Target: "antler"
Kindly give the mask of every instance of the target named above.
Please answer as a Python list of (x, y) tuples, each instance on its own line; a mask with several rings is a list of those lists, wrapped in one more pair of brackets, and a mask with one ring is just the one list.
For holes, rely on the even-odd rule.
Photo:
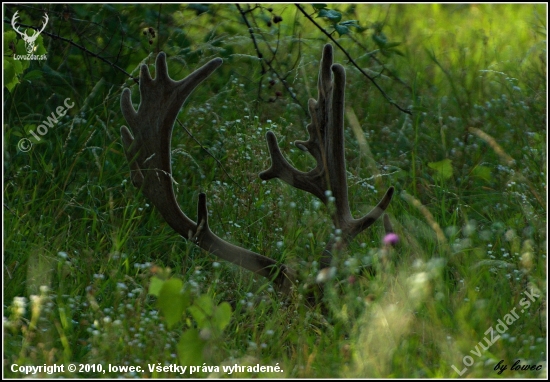
[(43, 32), (49, 20), (47, 13), (45, 13), (44, 18), (44, 20), (42, 28), (40, 31), (33, 31), (36, 33), (33, 33), (33, 38), (36, 34), (36, 37)]
[[(178, 206), (172, 186), (171, 153), (170, 145), (173, 125), (181, 107), (192, 91), (218, 67), (223, 63), (221, 59), (214, 59), (182, 80), (176, 82), (169, 78), (165, 54), (160, 52), (156, 61), (156, 78), (152, 80), (148, 67), (142, 64), (139, 83), (141, 102), (137, 112), (131, 104), (130, 89), (124, 89), (121, 99), (121, 110), (134, 135), (125, 125), (121, 127), (122, 140), (127, 159), (130, 165), (132, 181), (155, 206), (163, 217), (174, 230), (206, 251), (274, 281), (280, 291), (289, 292), (296, 279), (297, 274), (294, 270), (269, 258), (227, 242), (215, 235), (209, 228), (206, 195), (201, 192), (198, 202), (197, 223), (188, 218)], [(260, 178), (266, 180), (278, 177), (290, 185), (311, 193), (316, 196), (327, 206), (331, 200), (331, 192), (334, 197), (335, 211), (332, 216), (335, 226), (342, 230), (342, 241), (333, 240), (328, 243), (321, 260), (322, 267), (330, 266), (332, 250), (344, 248), (356, 235), (373, 224), (383, 213), (389, 204), (393, 194), (393, 187), (389, 188), (384, 197), (372, 211), (360, 219), (353, 219), (348, 202), (344, 150), (343, 121), (345, 78), (345, 70), (340, 64), (333, 65), (332, 45), (326, 45), (323, 52), (318, 85), (319, 91), (318, 102), (310, 98), (309, 105), (312, 121), (308, 126), (310, 137), (308, 141), (295, 141), (296, 146), (312, 154), (318, 164), (314, 169), (306, 173), (298, 171), (287, 162), (280, 150), (273, 132), (267, 132), (267, 140), (272, 162), (271, 168), (259, 174)], [(387, 232), (393, 231), (386, 215), (383, 223)], [(331, 69), (335, 76), (332, 82)]]
[(172, 184), (171, 153), (170, 145), (173, 125), (181, 107), (192, 91), (216, 69), (223, 63), (220, 58), (212, 60), (182, 80), (176, 82), (169, 78), (165, 55), (162, 51), (156, 58), (156, 78), (152, 79), (147, 66), (142, 64), (139, 85), (141, 101), (137, 112), (131, 104), (130, 89), (124, 89), (121, 99), (121, 108), (124, 116), (134, 135), (130, 131), (125, 125), (121, 127), (122, 140), (127, 159), (130, 165), (132, 182), (136, 187), (141, 188), (146, 197), (151, 201), (170, 226), (181, 235), (212, 254), (272, 280), (281, 291), (288, 292), (291, 286), (296, 280), (296, 272), (284, 265), (280, 265), (274, 260), (227, 242), (212, 233), (208, 224), (208, 215), (206, 197), (202, 192), (199, 196), (197, 224), (189, 218), (180, 210), (175, 197)]
[(12, 19), (11, 24), (13, 29), (19, 34), (23, 37), (23, 36), (27, 37), (26, 33), (21, 32), (18, 27), (16, 27), (15, 23), (18, 18), (19, 18), (18, 13), (18, 11), (16, 11), (13, 16)]
[(27, 35), (27, 30), (23, 33), (15, 26), (15, 22), (19, 16), (18, 15), (18, 11), (16, 11), (12, 18), (12, 26), (15, 31), (20, 34), (23, 39), (25, 43), (27, 52), (32, 53), (34, 49), (34, 43), (38, 37), (44, 30), (49, 20), (47, 12), (44, 17), (44, 21), (42, 27), (39, 31), (33, 29), (33, 33), (31, 36)]
[[(338, 243), (334, 239), (328, 242), (320, 262), (321, 268), (330, 266), (334, 249), (342, 249), (358, 234), (372, 225), (383, 213), (390, 203), (394, 190), (393, 186), (389, 188), (382, 199), (374, 209), (360, 219), (354, 219), (351, 214), (348, 201), (348, 194), (344, 148), (344, 131), (345, 69), (339, 64), (333, 64), (333, 47), (328, 43), (324, 48), (319, 72), (318, 87), (318, 100), (310, 99), (308, 105), (312, 121), (307, 127), (310, 138), (306, 141), (295, 141), (295, 145), (303, 151), (309, 152), (314, 158), (316, 162), (316, 167), (308, 172), (301, 172), (289, 164), (280, 151), (275, 134), (269, 130), (266, 135), (272, 163), (269, 169), (259, 174), (260, 178), (264, 180), (279, 178), (290, 185), (315, 195), (327, 206), (331, 196), (334, 198), (335, 208), (332, 218), (336, 228), (342, 231), (342, 240)], [(386, 233), (392, 230), (389, 219), (384, 219)], [(330, 73), (334, 72), (334, 82)]]

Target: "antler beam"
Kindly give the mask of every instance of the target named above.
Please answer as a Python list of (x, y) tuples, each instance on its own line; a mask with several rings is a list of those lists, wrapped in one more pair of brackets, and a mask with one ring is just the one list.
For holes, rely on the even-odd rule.
[(132, 106), (129, 88), (123, 90), (121, 101), (121, 108), (124, 116), (133, 133), (125, 126), (121, 127), (122, 140), (127, 159), (130, 164), (132, 181), (154, 205), (170, 226), (183, 237), (193, 242), (203, 249), (221, 258), (274, 281), (281, 291), (288, 292), (296, 279), (296, 273), (288, 267), (279, 264), (274, 260), (225, 241), (212, 233), (208, 224), (208, 214), (205, 194), (200, 193), (198, 204), (198, 220), (196, 224), (182, 212), (176, 200), (172, 185), (171, 154), (170, 144), (174, 122), (184, 102), (193, 90), (222, 64), (222, 60), (218, 58), (212, 60), (182, 80), (176, 82), (169, 78), (165, 54), (161, 52), (156, 59), (156, 78), (152, 80), (148, 67), (142, 64), (139, 85), (141, 97), (141, 102), (137, 111)]

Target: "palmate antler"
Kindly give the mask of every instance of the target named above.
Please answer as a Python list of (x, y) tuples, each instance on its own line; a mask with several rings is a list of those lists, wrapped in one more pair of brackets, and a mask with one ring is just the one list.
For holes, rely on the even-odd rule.
[[(378, 205), (369, 213), (360, 219), (353, 219), (349, 206), (344, 149), (344, 121), (345, 87), (346, 77), (344, 68), (338, 64), (333, 64), (333, 50), (331, 45), (327, 44), (324, 48), (319, 72), (318, 85), (318, 100), (310, 99), (308, 105), (312, 121), (307, 127), (310, 136), (308, 141), (295, 141), (295, 145), (303, 151), (309, 152), (314, 158), (316, 162), (316, 167), (305, 174), (291, 166), (282, 155), (275, 136), (272, 132), (268, 132), (266, 137), (271, 157), (272, 164), (269, 169), (259, 174), (260, 178), (264, 180), (279, 178), (290, 185), (315, 195), (327, 206), (330, 196), (334, 197), (335, 210), (332, 216), (333, 222), (336, 228), (341, 230), (341, 236), (342, 241), (338, 243), (337, 249), (343, 249), (358, 234), (372, 225), (383, 213), (390, 203), (395, 188), (390, 187)], [(320, 262), (320, 268), (331, 266), (332, 252), (336, 244), (335, 240), (330, 240), (327, 245)], [(392, 230), (388, 219), (384, 220), (387, 233)], [(334, 81), (331, 79), (334, 72)]]
[(165, 55), (162, 51), (156, 58), (156, 78), (152, 80), (147, 65), (142, 65), (139, 84), (141, 100), (137, 113), (132, 105), (129, 89), (124, 89), (121, 99), (121, 108), (124, 116), (134, 135), (130, 131), (125, 125), (120, 128), (126, 156), (130, 164), (132, 182), (136, 187), (141, 188), (146, 197), (150, 200), (170, 226), (179, 234), (210, 253), (270, 279), (283, 291), (288, 292), (296, 277), (295, 272), (274, 260), (224, 241), (213, 233), (208, 224), (208, 213), (205, 193), (199, 194), (197, 224), (181, 211), (176, 200), (172, 184), (171, 157), (171, 138), (173, 125), (181, 107), (191, 92), (217, 68), (223, 63), (219, 58), (212, 60), (182, 80), (176, 82), (169, 78)]
[[(170, 145), (173, 125), (181, 107), (192, 91), (216, 69), (223, 63), (221, 59), (214, 59), (182, 80), (176, 82), (169, 78), (165, 53), (159, 53), (156, 62), (156, 78), (152, 79), (146, 64), (141, 67), (140, 84), (141, 102), (137, 112), (132, 105), (129, 88), (123, 91), (121, 101), (122, 112), (134, 135), (126, 126), (122, 126), (121, 133), (126, 156), (130, 164), (132, 181), (155, 206), (166, 221), (179, 234), (212, 254), (271, 280), (280, 291), (287, 293), (297, 281), (297, 273), (292, 269), (272, 259), (224, 241), (212, 232), (208, 224), (208, 214), (205, 194), (199, 194), (197, 224), (188, 218), (178, 206), (172, 186), (171, 155)], [(272, 132), (266, 134), (272, 161), (272, 167), (259, 175), (264, 181), (277, 177), (293, 186), (311, 193), (326, 204), (330, 203), (327, 191), (332, 191), (336, 208), (332, 216), (335, 226), (342, 230), (342, 241), (338, 244), (342, 248), (359, 233), (370, 226), (381, 216), (391, 200), (393, 188), (389, 189), (380, 203), (366, 216), (357, 220), (352, 218), (348, 203), (344, 153), (343, 122), (345, 75), (344, 67), (332, 64), (332, 45), (326, 45), (323, 52), (319, 81), (319, 101), (310, 100), (309, 105), (312, 121), (308, 128), (310, 135), (309, 141), (295, 143), (298, 147), (311, 153), (317, 161), (317, 166), (305, 174), (293, 168), (283, 157)], [(330, 266), (331, 253), (336, 242), (332, 241), (327, 246), (321, 260), (322, 267)], [(391, 230), (389, 220), (385, 218), (386, 231)], [(333, 83), (331, 69), (336, 76)]]

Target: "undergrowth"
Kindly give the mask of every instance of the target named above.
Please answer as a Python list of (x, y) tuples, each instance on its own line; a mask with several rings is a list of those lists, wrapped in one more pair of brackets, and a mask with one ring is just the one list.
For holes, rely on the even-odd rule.
[[(39, 68), (44, 73), (4, 91), (4, 376), (25, 377), (14, 365), (101, 365), (78, 372), (37, 373), (41, 377), (174, 377), (181, 374), (168, 365), (198, 366), (192, 377), (481, 377), (544, 377), (546, 373), (546, 159), (546, 66), (544, 10), (543, 5), (406, 5), (353, 8), (360, 24), (379, 21), (392, 41), (400, 41), (401, 55), (383, 56), (391, 75), (347, 35), (337, 38), (362, 67), (368, 67), (381, 87), (398, 103), (414, 111), (411, 116), (396, 109), (336, 50), (335, 62), (344, 64), (347, 71), (345, 140), (350, 204), (355, 217), (368, 213), (391, 184), (397, 191), (387, 212), (400, 241), (394, 246), (386, 246), (381, 222), (359, 236), (346, 252), (338, 254), (333, 277), (326, 281), (324, 304), (315, 308), (306, 304), (300, 287), (288, 299), (277, 294), (270, 283), (206, 253), (176, 235), (132, 184), (118, 133), (123, 121), (119, 104), (124, 77), (98, 62), (109, 77), (75, 73), (59, 60), (64, 44), (55, 40), (46, 47), (52, 59)], [(208, 194), (211, 230), (226, 240), (297, 268), (307, 285), (317, 282), (319, 253), (335, 231), (325, 207), (310, 195), (277, 181), (263, 182), (256, 175), (270, 165), (264, 133), (274, 131), (288, 160), (307, 171), (314, 163), (291, 143), (306, 139), (308, 118), (271, 72), (262, 76), (246, 29), (235, 30), (236, 21), (221, 21), (217, 29), (208, 23), (225, 11), (237, 20), (236, 10), (220, 4), (204, 15), (189, 6), (173, 16), (187, 21), (187, 33), (174, 31), (172, 48), (167, 44), (170, 76), (177, 80), (218, 54), (224, 56), (224, 66), (193, 93), (178, 118), (194, 139), (176, 123), (172, 139), (174, 186), (181, 209), (194, 220), (199, 191)], [(276, 31), (263, 25), (263, 42), (278, 39), (278, 59), (289, 64), (289, 84), (301, 104), (316, 96), (317, 70), (324, 38), (314, 27), (296, 26), (307, 24), (289, 5), (271, 10), (284, 18)], [(28, 152), (20, 151), (16, 144), (68, 98), (77, 105)], [(148, 63), (152, 64), (154, 42), (136, 50), (124, 69), (131, 73), (150, 52)], [(259, 365), (279, 368), (270, 372), (238, 370), (226, 371), (222, 367)], [(72, 46), (69, 58), (76, 63), (86, 57)], [(518, 359), (520, 365), (535, 365), (534, 370), (511, 369)], [(109, 367), (142, 366), (143, 372)], [(260, 77), (263, 82), (263, 102), (258, 102)], [(135, 91), (133, 101), (139, 103), (137, 85), (126, 82)], [(372, 42), (358, 34), (350, 35), (362, 43)], [(211, 32), (205, 40), (198, 37), (204, 28)], [(301, 40), (300, 56), (295, 56), (297, 38)], [(138, 8), (152, 12), (158, 9), (141, 4)]]

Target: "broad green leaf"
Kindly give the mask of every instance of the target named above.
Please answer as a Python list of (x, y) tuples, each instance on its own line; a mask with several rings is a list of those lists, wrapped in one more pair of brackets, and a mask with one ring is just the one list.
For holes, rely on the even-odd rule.
[(149, 287), (149, 294), (159, 297), (160, 291), (165, 281), (155, 276), (154, 275), (151, 279)]
[(46, 48), (45, 50), (45, 45), (43, 42), (43, 35), (39, 35), (35, 42), (35, 45), (36, 49), (34, 53), (36, 55), (42, 55), (47, 53)]
[(13, 63), (13, 60), (6, 58), (4, 58), (4, 83), (3, 85), (7, 88), (10, 93), (19, 82), (19, 80), (16, 74), (16, 70)]
[(428, 166), (436, 171), (436, 175), (442, 179), (446, 180), (447, 179), (448, 179), (452, 176), (453, 172), (451, 161), (450, 159), (445, 159), (443, 160), (438, 162), (434, 162), (428, 163)]
[(380, 32), (372, 35), (372, 38), (375, 43), (381, 48), (383, 48), (386, 46), (387, 42), (387, 38), (384, 33)]
[(480, 178), (484, 180), (489, 181), (491, 180), (491, 171), (489, 167), (482, 166), (480, 165), (481, 166), (476, 166), (472, 171), (472, 175), (476, 177)]
[(340, 21), (342, 16), (340, 12), (334, 10), (328, 9), (323, 9), (319, 11), (318, 17), (323, 17), (334, 23), (336, 23)]
[(337, 31), (340, 36), (342, 35), (349, 34), (349, 28), (345, 26), (343, 26), (339, 24), (335, 24), (334, 27), (336, 31)]
[(189, 306), (191, 297), (189, 292), (183, 292), (183, 283), (181, 279), (172, 278), (172, 279), (165, 281), (159, 293), (158, 302), (159, 309), (164, 316), (166, 320), (168, 328), (170, 328), (175, 324), (181, 320), (184, 311)]
[(207, 295), (202, 295), (196, 299), (193, 305), (189, 307), (189, 311), (197, 323), (198, 327), (202, 329), (203, 328), (210, 327), (209, 319), (213, 316), (214, 308), (214, 304), (211, 298)]
[(21, 55), (26, 55), (27, 53), (25, 43), (22, 39), (16, 41), (16, 54)]
[(30, 81), (36, 79), (41, 79), (42, 77), (42, 71), (38, 70), (34, 70), (27, 72), (23, 77), (23, 78), (21, 79)]
[(223, 302), (214, 309), (214, 315), (212, 320), (213, 322), (213, 326), (221, 332), (225, 329), (225, 328), (229, 323), (231, 319), (232, 311), (231, 307), (228, 302)]
[(216, 329), (216, 331), (220, 332), (230, 323), (232, 312), (231, 307), (227, 302), (223, 302), (219, 305), (217, 307), (208, 295), (203, 295), (196, 299), (193, 305), (189, 307), (189, 311), (197, 323), (197, 326), (201, 329), (209, 328)]
[(200, 338), (198, 329), (189, 329), (182, 334), (180, 338), (179, 342), (177, 346), (178, 357), (181, 365), (187, 366), (192, 365), (202, 365), (203, 361), (203, 352), (206, 342)]
[(327, 4), (312, 4), (312, 5), (315, 9), (320, 10), (327, 7)]
[(16, 39), (16, 34), (15, 32), (11, 30), (4, 33), (4, 55), (10, 55), (13, 53), (9, 46), (10, 42), (15, 42), (17, 38)]

